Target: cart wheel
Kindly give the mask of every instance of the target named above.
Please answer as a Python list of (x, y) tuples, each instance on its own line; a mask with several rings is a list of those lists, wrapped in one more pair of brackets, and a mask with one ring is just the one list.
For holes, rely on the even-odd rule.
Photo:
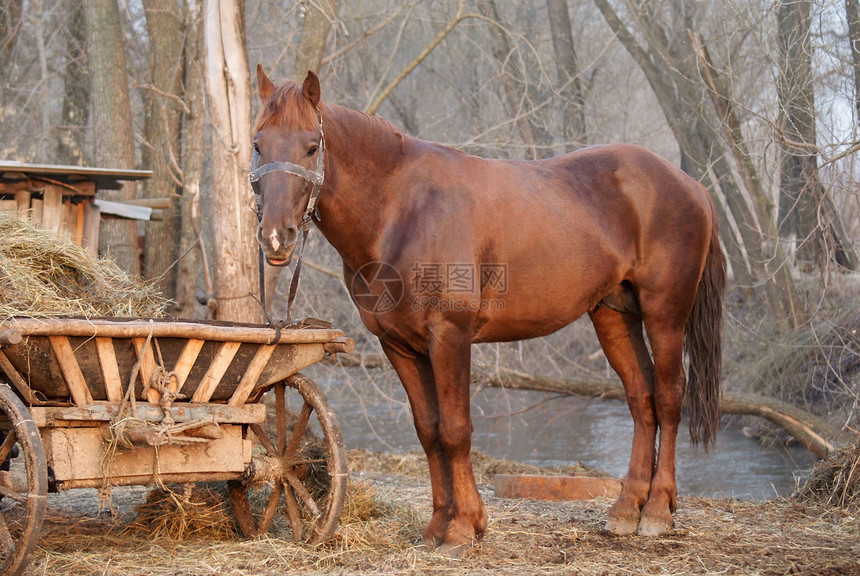
[[(21, 574), (26, 566), (29, 554), (38, 543), (47, 503), (47, 470), (45, 457), (38, 429), (27, 408), (7, 384), (0, 382), (0, 427), (4, 428), (0, 436), (0, 519), (0, 575), (9, 576)], [(10, 458), (14, 458), (16, 451), (24, 456), (23, 461), (16, 458), (10, 463)]]
[[(344, 503), (347, 482), (346, 457), (340, 428), (324, 394), (314, 382), (299, 373), (275, 385), (276, 434), (269, 435), (260, 424), (251, 426), (266, 454), (253, 457), (244, 481), (229, 481), (229, 494), (237, 522), (245, 537), (254, 538), (268, 533), (273, 524), (283, 525), (283, 529), (290, 532), (294, 541), (315, 545), (327, 541), (335, 531)], [(289, 410), (285, 393), (287, 387), (296, 389), (304, 400), (297, 418), (292, 422), (288, 422)], [(321, 430), (323, 437), (316, 435)]]

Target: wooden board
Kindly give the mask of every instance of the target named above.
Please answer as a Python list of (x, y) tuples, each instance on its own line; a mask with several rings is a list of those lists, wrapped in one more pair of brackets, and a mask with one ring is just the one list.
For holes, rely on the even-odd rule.
[[(147, 479), (154, 484), (157, 475), (168, 482), (174, 474), (189, 476), (189, 481), (206, 481), (220, 473), (231, 473), (239, 477), (251, 459), (251, 442), (242, 439), (241, 426), (233, 425), (221, 425), (224, 437), (204, 443), (181, 445), (162, 445), (156, 450), (150, 447), (119, 450), (109, 455), (110, 446), (103, 438), (103, 427), (77, 428), (48, 428), (40, 430), (49, 465), (53, 471), (55, 480), (65, 489), (79, 487), (100, 487), (105, 480), (110, 485), (145, 484)], [(104, 461), (110, 463), (105, 469)]]
[(592, 499), (600, 497), (617, 498), (621, 491), (622, 481), (614, 478), (600, 478), (577, 476), (553, 476), (496, 474), (494, 478), (494, 496), (508, 498), (525, 498), (555, 501)]

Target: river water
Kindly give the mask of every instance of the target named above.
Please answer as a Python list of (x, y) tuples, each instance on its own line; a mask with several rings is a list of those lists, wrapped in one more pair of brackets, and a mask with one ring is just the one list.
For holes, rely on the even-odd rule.
[[(493, 457), (546, 466), (560, 466), (581, 463), (621, 478), (626, 474), (632, 440), (632, 419), (624, 402), (557, 396), (539, 392), (484, 388), (473, 390), (472, 410), (474, 427), (473, 447)], [(685, 421), (678, 436), (676, 471), (679, 495), (731, 497), (750, 500), (760, 500), (789, 495), (808, 473), (815, 458), (803, 447), (766, 447), (746, 435), (728, 419), (718, 436), (717, 443), (706, 455), (702, 448), (691, 447)], [(340, 423), (347, 448), (364, 448), (372, 451), (395, 453), (420, 449), (405, 394), (391, 371), (371, 371), (355, 377), (341, 378), (314, 374), (314, 378), (325, 391)]]

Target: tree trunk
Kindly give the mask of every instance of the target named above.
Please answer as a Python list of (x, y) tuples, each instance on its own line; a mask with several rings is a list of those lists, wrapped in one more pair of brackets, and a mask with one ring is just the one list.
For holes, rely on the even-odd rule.
[(146, 24), (150, 39), (149, 68), (152, 82), (145, 92), (144, 148), (142, 154), (142, 164), (153, 171), (153, 178), (142, 185), (142, 196), (151, 198), (166, 197), (171, 198), (171, 206), (163, 211), (163, 220), (147, 222), (143, 259), (143, 276), (149, 280), (154, 281), (164, 296), (172, 301), (175, 297), (176, 270), (173, 265), (177, 257), (178, 192), (180, 184), (182, 91), (183, 39), (184, 34), (181, 10), (177, 0), (144, 0), (143, 4)]
[(12, 63), (11, 55), (16, 42), (22, 18), (22, 14), (23, 0), (5, 0), (0, 6), (0, 77), (6, 78), (9, 68)]
[[(507, 33), (497, 25), (489, 25), (492, 52), (501, 69), (503, 87), (509, 114), (516, 119), (515, 124), (522, 140), (528, 151), (526, 156), (530, 159), (537, 159), (552, 155), (552, 150), (548, 145), (551, 141), (550, 136), (535, 116), (533, 110), (527, 110), (523, 104), (528, 101), (529, 80), (523, 66), (518, 68), (509, 64), (514, 50)], [(495, 23), (499, 23), (500, 19), (495, 0), (477, 0), (476, 5), (482, 15)]]
[(317, 2), (310, 3), (304, 16), (300, 34), (299, 44), (297, 48), (293, 66), (293, 77), (298, 81), (303, 80), (309, 70), (318, 72), (320, 67), (326, 45), (327, 36), (331, 27), (331, 23), (336, 17), (338, 5), (338, 0), (321, 0)]
[[(318, 4), (314, 3), (304, 16), (304, 20), (300, 34), (300, 40), (293, 66), (293, 78), (300, 83), (310, 70), (319, 71), (326, 45), (327, 37), (332, 22), (336, 17), (338, 6), (338, 0), (324, 0)], [(283, 269), (282, 267), (267, 266), (264, 262), (265, 274), (266, 310), (270, 310), (275, 295), (277, 283)]]
[[(135, 165), (135, 157), (131, 108), (129, 96), (127, 71), (119, 12), (116, 0), (92, 0), (83, 3), (87, 32), (94, 143), (94, 160), (97, 167), (132, 169)], [(101, 224), (99, 236), (99, 252), (113, 259), (121, 269), (134, 276), (140, 275), (140, 263), (136, 222), (122, 219), (104, 219)], [(134, 198), (136, 194), (134, 183), (126, 182), (119, 191), (100, 191), (100, 196), (106, 199), (123, 201)]]
[[(184, 152), (182, 156), (182, 192), (180, 200), (180, 219), (179, 258), (173, 314), (180, 317), (193, 317), (196, 306), (199, 265), (204, 248), (198, 240), (202, 237), (198, 213), (204, 161), (205, 133), (206, 122), (205, 101), (204, 15), (201, 3), (196, 0), (187, 0), (185, 4), (184, 89), (185, 118), (184, 123)], [(211, 282), (207, 282), (207, 302), (214, 298)], [(209, 279), (208, 268), (203, 275)]]
[[(702, 118), (701, 104), (705, 98), (704, 86), (692, 80), (699, 76), (695, 68), (695, 58), (689, 39), (680, 46), (676, 37), (673, 44), (662, 32), (663, 28), (647, 15), (635, 11), (642, 35), (652, 44), (649, 51), (643, 48), (619, 17), (607, 0), (594, 0), (610, 27), (643, 71), (683, 152), (690, 160), (688, 167), (692, 176), (703, 182), (713, 174), (736, 223), (748, 255), (747, 262), (755, 277), (764, 282), (766, 295), (776, 323), (781, 330), (790, 330), (805, 321), (805, 313), (796, 305), (800, 301), (788, 270), (781, 259), (776, 262), (763, 248), (761, 229), (736, 182), (722, 142), (711, 125)], [(721, 232), (726, 246), (732, 240), (728, 222), (722, 221)], [(729, 250), (730, 255), (739, 256), (737, 251)], [(690, 55), (689, 59), (682, 58), (681, 54)], [(685, 25), (690, 26), (691, 22), (688, 17)], [(646, 6), (637, 8), (644, 13)]]
[(853, 65), (854, 93), (855, 115), (855, 122), (860, 122), (860, 1), (856, 0), (845, 0), (846, 8), (846, 14), (848, 26), (848, 37)]
[(247, 182), (251, 153), (250, 75), (242, 25), (242, 3), (237, 0), (214, 0), (206, 4), (207, 87), (209, 98), (209, 110), (212, 126), (212, 196), (209, 200), (213, 211), (213, 240), (215, 300), (218, 304), (214, 314), (217, 319), (248, 322), (262, 322), (261, 308), (255, 299), (257, 272), (257, 248), (255, 240), (256, 217), (250, 208), (252, 200)]
[(81, 3), (77, 0), (65, 0), (69, 15), (68, 20), (69, 35), (67, 41), (67, 50), (70, 57), (63, 74), (64, 94), (62, 112), (62, 126), (59, 131), (57, 154), (59, 163), (70, 165), (86, 165), (84, 142), (85, 131), (89, 120), (90, 96), (88, 85), (88, 72), (86, 64), (86, 28)]
[(815, 103), (812, 64), (812, 44), (810, 40), (811, 1), (807, 0), (781, 0), (777, 8), (778, 39), (780, 63), (777, 80), (780, 117), (778, 123), (781, 136), (779, 235), (786, 238), (794, 237), (797, 248), (796, 259), (809, 267), (813, 266), (824, 267), (830, 259), (849, 269), (857, 268), (857, 258), (852, 249), (845, 244), (844, 233), (839, 217), (819, 178), (816, 139)]
[(587, 144), (585, 109), (585, 100), (578, 67), (571, 26), (567, 0), (547, 0), (547, 7), (558, 73), (560, 87), (558, 91), (562, 100), (563, 114), (563, 131), (566, 151), (571, 151)]

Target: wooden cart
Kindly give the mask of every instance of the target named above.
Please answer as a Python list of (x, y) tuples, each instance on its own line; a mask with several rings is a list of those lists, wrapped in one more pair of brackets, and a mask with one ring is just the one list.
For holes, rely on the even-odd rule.
[[(267, 532), (275, 517), (281, 518), (296, 540), (316, 545), (332, 536), (343, 506), (347, 479), (345, 454), (339, 425), (320, 388), (299, 371), (323, 359), (326, 354), (351, 351), (355, 344), (339, 330), (311, 325), (279, 332), (269, 327), (221, 323), (103, 319), (50, 319), (14, 318), (0, 325), (0, 553), (0, 575), (20, 574), (39, 538), (49, 492), (85, 487), (226, 481), (237, 522), (244, 535), (251, 538)], [(274, 388), (274, 404), (262, 401), (263, 394)]]

